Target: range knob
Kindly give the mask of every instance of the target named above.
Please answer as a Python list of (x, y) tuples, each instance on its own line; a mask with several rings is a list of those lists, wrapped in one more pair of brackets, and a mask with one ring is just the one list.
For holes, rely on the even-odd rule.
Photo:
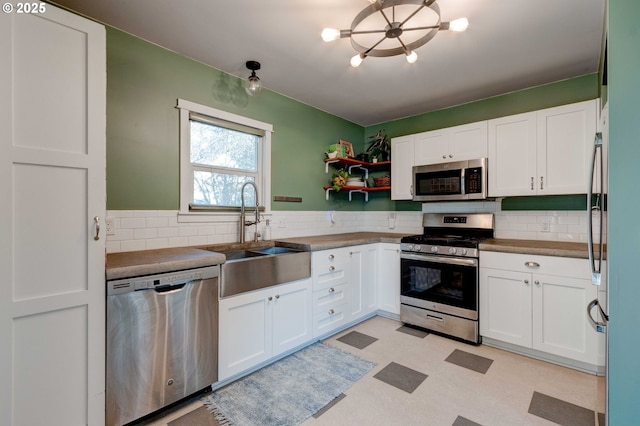
[(466, 248), (462, 248), (460, 254), (464, 256), (467, 255), (468, 252)]
[(413, 244), (407, 244), (406, 249), (408, 251), (413, 251), (414, 249), (414, 248)]
[(436, 253), (439, 251), (438, 247), (436, 246), (432, 246), (431, 248), (431, 252)]
[(452, 247), (453, 248), (449, 248), (448, 253), (449, 251), (449, 254), (455, 255), (457, 251), (457, 249)]
[(420, 252), (421, 250), (421, 246), (418, 244), (416, 244), (415, 246), (414, 244), (413, 251)]

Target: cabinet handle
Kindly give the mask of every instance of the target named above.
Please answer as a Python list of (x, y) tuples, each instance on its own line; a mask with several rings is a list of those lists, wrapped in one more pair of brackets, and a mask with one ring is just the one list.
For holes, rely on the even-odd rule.
[(332, 254), (330, 254), (329, 257), (330, 260), (332, 260), (336, 257)]
[(95, 227), (95, 231), (96, 229), (95, 236), (92, 238), (96, 241), (100, 239), (99, 232), (100, 234), (100, 222), (99, 224), (100, 219), (97, 215), (95, 218), (94, 216)]
[(445, 155), (443, 155), (442, 158), (445, 159), (448, 157)]
[(332, 309), (330, 309), (328, 313), (331, 315), (332, 315), (336, 312)]
[(540, 189), (543, 190), (543, 176), (541, 176), (540, 179)]
[(280, 299), (278, 298), (281, 296), (277, 295), (275, 297), (276, 299)]
[(451, 154), (449, 154), (449, 158), (453, 158), (453, 155)]
[(331, 271), (335, 270), (335, 267), (334, 266), (330, 266), (329, 269)]
[(524, 263), (524, 265), (527, 267), (533, 267), (537, 268), (540, 267), (540, 264), (536, 262), (533, 262), (529, 261)]
[(273, 299), (272, 295), (271, 297), (270, 295), (268, 298), (268, 301), (272, 301)]
[(539, 280), (537, 280), (533, 283), (535, 283), (535, 285), (540, 285), (540, 284)]
[(531, 177), (531, 188), (529, 189), (534, 190), (534, 177)]
[(335, 292), (335, 289), (333, 288), (329, 288), (329, 293), (331, 293)]
[(524, 280), (525, 285), (526, 284), (529, 284), (529, 280)]
[(413, 195), (413, 185), (410, 185), (410, 195)]

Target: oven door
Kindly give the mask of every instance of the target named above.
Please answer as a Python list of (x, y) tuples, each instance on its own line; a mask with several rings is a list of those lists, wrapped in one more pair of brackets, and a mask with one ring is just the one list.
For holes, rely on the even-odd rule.
[(461, 258), (422, 254), (401, 253), (401, 303), (422, 308), (436, 311), (474, 320), (478, 320), (478, 260), (473, 258)]

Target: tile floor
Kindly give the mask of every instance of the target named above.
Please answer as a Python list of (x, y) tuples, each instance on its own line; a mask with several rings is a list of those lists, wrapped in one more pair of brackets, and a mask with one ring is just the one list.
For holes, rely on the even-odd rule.
[[(482, 345), (474, 346), (412, 328), (403, 327), (401, 323), (382, 317), (375, 317), (324, 341), (377, 364), (370, 372), (339, 397), (313, 417), (304, 422), (302, 426), (349, 425), (440, 425), (446, 426), (497, 425), (604, 425), (604, 379), (591, 375)], [(139, 424), (147, 426), (217, 426), (218, 424), (195, 397), (171, 410)]]

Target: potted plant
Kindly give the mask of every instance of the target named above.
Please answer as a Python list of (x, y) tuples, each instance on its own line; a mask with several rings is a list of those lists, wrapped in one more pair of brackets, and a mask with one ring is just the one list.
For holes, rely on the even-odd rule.
[(339, 191), (346, 183), (346, 181), (349, 175), (347, 171), (343, 169), (338, 169), (333, 175), (332, 180), (333, 190), (335, 191)]
[(375, 158), (381, 161), (386, 161), (390, 160), (390, 153), (391, 149), (389, 139), (384, 130), (380, 130), (373, 136), (368, 137), (373, 140), (372, 144), (369, 147), (366, 152), (368, 153), (371, 159)]

